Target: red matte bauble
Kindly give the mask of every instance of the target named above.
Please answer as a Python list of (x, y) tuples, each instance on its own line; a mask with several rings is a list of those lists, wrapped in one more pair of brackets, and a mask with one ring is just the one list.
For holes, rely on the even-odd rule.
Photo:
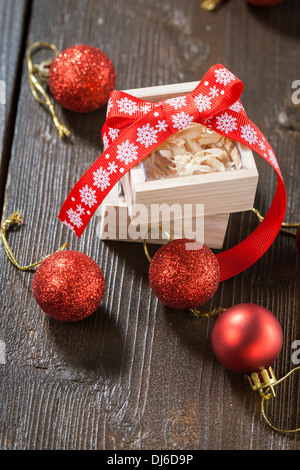
[(157, 297), (161, 301), (167, 306), (179, 310), (195, 308), (207, 302), (214, 294), (218, 287), (220, 279), (220, 268), (216, 257), (208, 247), (197, 241), (186, 239), (177, 239), (169, 242), (157, 250), (150, 264), (149, 273), (149, 281), (153, 292)]
[(276, 317), (266, 308), (254, 304), (246, 303), (231, 307), (219, 316), (212, 330), (211, 341), (213, 351), (216, 357), (223, 366), (228, 369), (235, 372), (249, 374), (263, 369), (271, 365), (279, 355), (282, 348), (283, 338), (282, 328)]
[(296, 237), (296, 241), (299, 252), (300, 252), (300, 225), (297, 231)]
[(249, 3), (256, 6), (268, 6), (275, 5), (281, 3), (286, 0), (247, 0), (248, 2)]
[(107, 103), (110, 92), (114, 89), (116, 81), (116, 76), (114, 67), (111, 60), (99, 49), (88, 45), (77, 45), (61, 52), (52, 62), (49, 71), (49, 78), (48, 82), (49, 88), (55, 100), (65, 108), (72, 111), (82, 113), (87, 113), (98, 109), (102, 106)]
[(41, 309), (49, 316), (57, 320), (68, 322), (73, 322), (81, 320), (89, 316), (97, 310), (103, 298), (105, 287), (105, 283), (103, 275), (99, 267), (93, 259), (82, 253), (70, 250), (55, 253), (44, 259), (37, 269), (33, 281), (33, 292), (36, 300)]

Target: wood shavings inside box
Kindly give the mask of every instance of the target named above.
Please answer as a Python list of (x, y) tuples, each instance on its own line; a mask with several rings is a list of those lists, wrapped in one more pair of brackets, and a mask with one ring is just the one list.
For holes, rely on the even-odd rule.
[(192, 124), (192, 125), (178, 132), (170, 137), (158, 147), (147, 157), (141, 162), (141, 166), (145, 181), (157, 179), (188, 175), (194, 175), (204, 173), (232, 171), (241, 169), (243, 166), (240, 153), (235, 141), (220, 135), (202, 124)]

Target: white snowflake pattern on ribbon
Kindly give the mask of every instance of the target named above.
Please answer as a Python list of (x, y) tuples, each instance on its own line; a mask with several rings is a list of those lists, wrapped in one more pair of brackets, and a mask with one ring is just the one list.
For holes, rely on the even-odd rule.
[(269, 159), (271, 163), (274, 167), (278, 169), (279, 167), (276, 157), (272, 149), (269, 149), (268, 151)]
[(141, 105), (140, 110), (141, 112), (145, 114), (151, 111), (151, 104), (149, 103), (145, 103)]
[(234, 104), (229, 107), (229, 109), (236, 112), (239, 112), (245, 109), (243, 107), (242, 104), (237, 101)]
[(235, 80), (235, 76), (228, 70), (225, 68), (221, 68), (214, 71), (215, 75), (216, 82), (224, 85), (225, 86), (230, 83), (230, 82)]
[(137, 129), (137, 142), (139, 142), (147, 148), (155, 143), (157, 143), (157, 135), (158, 131), (148, 123), (147, 124)]
[(121, 100), (117, 100), (118, 108), (119, 106), (119, 111), (129, 115), (130, 116), (134, 115), (133, 114), (139, 110), (139, 108), (137, 104), (132, 100), (126, 97), (124, 98), (119, 99)]
[(211, 109), (211, 97), (207, 96), (200, 93), (199, 95), (194, 98), (194, 102), (199, 112), (202, 112)]
[(232, 130), (237, 130), (237, 119), (226, 112), (221, 115), (216, 117), (217, 124), (216, 125), (217, 129), (221, 131), (222, 132), (228, 133), (234, 131)]
[(245, 124), (247, 125), (241, 126), (241, 137), (251, 145), (257, 143), (258, 141), (257, 133), (253, 127), (252, 128), (250, 124)]
[(258, 142), (259, 148), (260, 146), (261, 151), (265, 151), (266, 150), (266, 146), (264, 141), (263, 140), (259, 140)]
[(85, 208), (80, 205), (82, 204), (78, 204), (76, 207), (76, 211), (81, 215), (84, 215), (85, 211)]
[(93, 185), (95, 186), (102, 191), (106, 189), (106, 188), (110, 186), (110, 176), (107, 170), (100, 167), (94, 173), (93, 171), (93, 176), (94, 180)]
[(172, 116), (173, 127), (176, 129), (176, 128), (180, 130), (185, 128), (192, 124), (193, 120), (194, 122), (194, 117), (187, 114), (183, 112), (173, 115)]
[(166, 102), (167, 103), (176, 110), (179, 109), (180, 109), (185, 106), (186, 106), (186, 97), (184, 96), (180, 97), (178, 97), (167, 99)]
[(92, 188), (91, 188), (86, 184), (85, 186), (80, 189), (79, 188), (80, 198), (81, 202), (91, 208), (93, 206), (96, 204), (97, 204), (96, 191)]
[(119, 129), (111, 128), (108, 129), (108, 134), (112, 141), (113, 141), (118, 137), (119, 133)]
[(158, 120), (158, 124), (155, 126), (158, 130), (158, 132), (166, 132), (166, 131), (168, 127), (168, 125), (165, 120), (161, 120), (163, 121)]
[(104, 150), (106, 150), (109, 146), (109, 140), (106, 134), (104, 133), (102, 137), (102, 139)]
[(74, 226), (74, 225), (78, 228), (80, 228), (83, 224), (83, 222), (81, 218), (81, 214), (75, 210), (71, 208), (69, 208), (66, 213), (67, 213), (69, 219), (71, 224)]
[(113, 106), (113, 102), (112, 98), (109, 98), (107, 105), (106, 118), (110, 112), (110, 111)]
[(212, 87), (210, 87), (210, 91), (209, 94), (213, 100), (214, 98), (219, 96), (219, 90), (215, 85)]
[(109, 161), (108, 168), (109, 174), (116, 173), (118, 166), (114, 161), (110, 162)]
[(116, 158), (121, 161), (125, 163), (126, 165), (133, 162), (135, 160), (137, 160), (137, 151), (138, 147), (134, 145), (135, 144), (129, 142), (129, 140), (127, 140), (121, 144), (116, 147), (118, 147), (117, 154)]

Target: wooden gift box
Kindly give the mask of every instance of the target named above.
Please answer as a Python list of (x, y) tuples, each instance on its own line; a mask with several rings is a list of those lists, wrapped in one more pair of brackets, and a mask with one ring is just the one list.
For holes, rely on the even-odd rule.
[[(100, 222), (97, 227), (97, 235), (103, 240), (114, 240), (132, 242), (143, 242), (145, 238), (149, 243), (158, 244), (163, 244), (168, 240), (164, 232), (154, 230), (153, 237), (148, 233), (149, 225), (151, 225), (151, 219), (143, 225), (136, 227), (130, 216), (126, 200), (124, 196), (120, 191), (118, 185), (115, 185), (101, 205), (98, 214), (101, 218)], [(205, 243), (208, 247), (216, 249), (221, 249), (223, 245), (229, 218), (229, 214), (218, 214), (205, 217), (203, 213), (199, 215), (199, 221), (192, 220), (191, 223), (195, 226), (200, 227), (195, 238), (199, 241)], [(181, 238), (184, 231), (184, 227), (180, 227), (171, 220), (170, 223), (170, 229), (169, 233), (172, 239)]]
[[(204, 205), (205, 216), (213, 216), (221, 214), (227, 214), (251, 210), (253, 206), (258, 180), (258, 174), (252, 151), (247, 147), (237, 142), (234, 142), (241, 161), (241, 168), (228, 171), (216, 171), (198, 174), (170, 177), (164, 177), (145, 179), (145, 163), (149, 156), (129, 171), (122, 179), (122, 183), (130, 217), (134, 223), (137, 204), (144, 204), (150, 207), (153, 204), (168, 204), (179, 203), (200, 204)], [(180, 96), (190, 92), (195, 88), (198, 82), (185, 83), (128, 90), (124, 91), (133, 96), (149, 101), (155, 102)], [(159, 220), (152, 220), (152, 223), (159, 223)], [(216, 133), (217, 137), (223, 137)], [(143, 222), (139, 217), (139, 223)]]

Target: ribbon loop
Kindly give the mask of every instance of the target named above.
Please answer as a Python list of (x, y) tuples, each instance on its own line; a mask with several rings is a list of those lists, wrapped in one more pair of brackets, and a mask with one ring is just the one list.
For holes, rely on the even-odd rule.
[(134, 122), (135, 122), (146, 114), (153, 110), (155, 108), (155, 104), (139, 99), (121, 91), (114, 90), (110, 95), (107, 110), (106, 125), (111, 128), (122, 129), (127, 127)]
[(237, 77), (224, 67), (221, 65), (216, 65), (211, 67), (197, 86), (191, 93), (191, 95), (201, 115), (201, 122), (205, 122), (205, 120), (224, 111), (238, 101), (243, 91), (243, 84)]

